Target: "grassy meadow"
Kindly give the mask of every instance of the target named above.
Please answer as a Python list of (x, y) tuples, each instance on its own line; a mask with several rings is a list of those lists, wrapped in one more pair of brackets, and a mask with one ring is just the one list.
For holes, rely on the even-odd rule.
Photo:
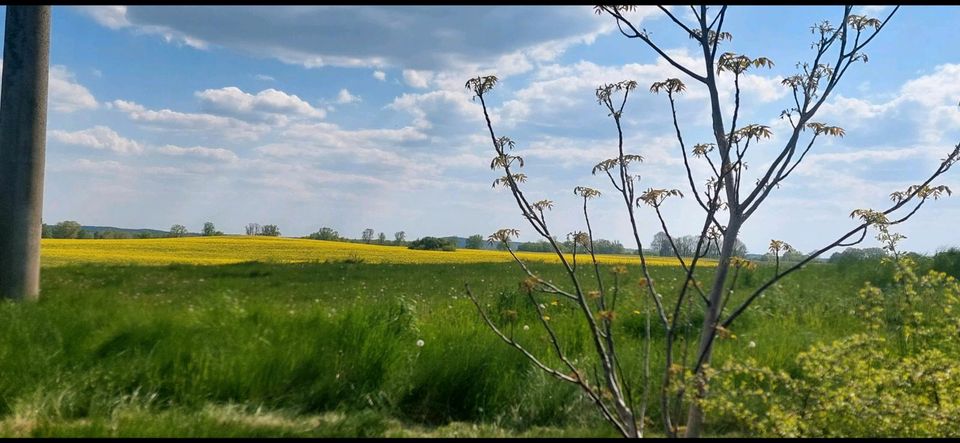
[[(148, 240), (43, 240), (42, 294), (39, 303), (0, 302), (0, 436), (578, 436), (617, 436), (579, 391), (540, 372), (488, 330), (462, 289), (467, 282), (493, 315), (516, 309), (517, 319), (498, 318), (505, 330), (550, 363), (550, 344), (517, 284), (526, 276), (505, 252), (487, 251), (425, 252), (396, 247), (286, 239), (225, 237)], [(796, 371), (794, 356), (814, 343), (842, 337), (862, 329), (864, 320), (850, 306), (866, 279), (880, 286), (889, 282), (890, 271), (874, 262), (843, 266), (813, 264), (775, 285), (735, 326), (736, 338), (719, 341), (715, 361), (749, 356), (779, 370)], [(621, 299), (615, 324), (622, 339), (618, 345), (627, 377), (640, 379), (640, 340), (649, 310), (639, 292), (637, 257), (602, 257), (601, 272), (612, 286), (614, 264), (627, 261), (630, 274), (620, 279)], [(592, 359), (589, 338), (573, 307), (543, 295), (541, 299), (569, 354), (583, 362)], [(651, 275), (667, 299), (682, 278), (680, 268), (661, 259)], [(535, 272), (560, 284), (565, 274), (545, 254), (522, 254)], [(744, 427), (735, 421), (708, 422), (709, 434), (738, 435)], [(762, 266), (741, 276), (744, 289), (758, 285), (773, 270)], [(685, 334), (693, 340), (701, 327), (694, 315)], [(654, 344), (653, 368), (663, 359), (661, 346)], [(580, 266), (584, 281), (591, 281), (592, 267)], [(655, 421), (649, 431), (660, 432)]]

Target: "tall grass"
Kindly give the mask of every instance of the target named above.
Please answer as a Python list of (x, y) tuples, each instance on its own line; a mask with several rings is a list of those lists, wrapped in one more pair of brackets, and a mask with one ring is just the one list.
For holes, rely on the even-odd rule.
[[(243, 263), (213, 266), (67, 266), (44, 269), (42, 299), (36, 304), (1, 303), (0, 311), (0, 435), (186, 436), (427, 435), (438, 429), (470, 435), (613, 435), (578, 390), (545, 376), (487, 330), (461, 288), (468, 281), (494, 313), (517, 309), (517, 320), (498, 319), (528, 347), (551, 361), (549, 343), (516, 286), (523, 276), (513, 264), (411, 265), (348, 263), (304, 264)], [(718, 359), (750, 355), (771, 366), (792, 370), (793, 355), (816, 341), (843, 336), (860, 324), (849, 308), (857, 288), (876, 268), (843, 269), (817, 264), (792, 276), (770, 291), (735, 329), (739, 338), (718, 343)], [(639, 285), (627, 278), (621, 295), (620, 350), (628, 376), (639, 380), (640, 332), (645, 321)], [(593, 359), (590, 342), (576, 311), (543, 299), (568, 353), (584, 362)], [(664, 294), (670, 294), (683, 276), (677, 268), (659, 267), (652, 270)], [(534, 263), (535, 271), (558, 282), (564, 278), (557, 266)], [(655, 343), (654, 367), (663, 359), (661, 346)], [(692, 315), (690, 333), (694, 339), (700, 321)], [(767, 269), (761, 268), (748, 284), (758, 284)], [(473, 423), (480, 427), (461, 429), (455, 423)]]

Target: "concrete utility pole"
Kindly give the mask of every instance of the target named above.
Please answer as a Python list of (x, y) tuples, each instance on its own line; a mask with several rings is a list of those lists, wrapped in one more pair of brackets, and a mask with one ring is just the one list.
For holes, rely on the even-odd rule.
[(41, 219), (44, 171), (51, 9), (50, 5), (38, 6), (6, 5), (2, 82), (0, 86), (0, 298), (11, 298), (17, 300), (35, 300), (39, 295)]

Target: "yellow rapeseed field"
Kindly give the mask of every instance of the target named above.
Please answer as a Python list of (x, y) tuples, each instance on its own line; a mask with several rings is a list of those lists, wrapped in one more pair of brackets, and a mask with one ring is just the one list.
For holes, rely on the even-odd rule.
[[(212, 265), (254, 261), (283, 263), (337, 261), (358, 258), (367, 263), (472, 263), (513, 261), (507, 252), (500, 251), (460, 249), (452, 252), (411, 250), (401, 247), (287, 238), (238, 236), (154, 239), (94, 240), (42, 239), (41, 260), (44, 266), (90, 263), (147, 265), (185, 264)], [(600, 263), (625, 264), (639, 264), (639, 256), (602, 255), (597, 257)], [(517, 253), (524, 260), (556, 263), (560, 260), (553, 253)], [(675, 258), (648, 257), (648, 264), (660, 266), (673, 266), (679, 264)], [(589, 256), (579, 256), (578, 260), (589, 260)]]

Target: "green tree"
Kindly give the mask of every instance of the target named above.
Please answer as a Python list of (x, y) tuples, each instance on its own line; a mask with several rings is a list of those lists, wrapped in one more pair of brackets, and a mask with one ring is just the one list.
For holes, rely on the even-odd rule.
[(447, 239), (431, 237), (427, 236), (416, 240), (410, 243), (408, 249), (421, 250), (454, 251), (456, 248), (454, 244)]
[(475, 234), (467, 238), (465, 244), (464, 249), (483, 249), (484, 237), (480, 234)]
[(323, 227), (318, 231), (309, 235), (309, 238), (316, 240), (337, 241), (341, 239), (338, 232), (330, 227)]
[(270, 236), (277, 237), (281, 235), (280, 231), (277, 225), (264, 225), (261, 230), (259, 235), (266, 236)]
[(182, 225), (178, 224), (174, 224), (170, 229), (169, 234), (170, 237), (181, 237), (185, 236), (188, 232), (186, 227)]
[(386, 236), (385, 233), (381, 232), (378, 235), (378, 243), (381, 245), (385, 244), (386, 240)]
[(650, 245), (650, 249), (657, 252), (658, 256), (673, 256), (673, 251), (672, 247), (670, 243), (670, 237), (666, 233), (662, 232), (658, 232), (654, 237)]
[(403, 231), (397, 231), (399, 232), (395, 232), (394, 237), (395, 235), (395, 244), (398, 245), (403, 245), (405, 242), (405, 232)]
[(69, 220), (67, 221), (62, 221), (56, 224), (52, 229), (52, 237), (60, 239), (75, 239), (80, 237), (81, 230), (81, 224), (75, 221)]
[(211, 222), (206, 222), (203, 227), (202, 232), (202, 236), (220, 236), (224, 233), (216, 230), (215, 225)]
[(371, 228), (366, 228), (362, 233), (362, 239), (364, 242), (369, 244), (372, 240), (374, 236), (374, 232), (376, 232)]

